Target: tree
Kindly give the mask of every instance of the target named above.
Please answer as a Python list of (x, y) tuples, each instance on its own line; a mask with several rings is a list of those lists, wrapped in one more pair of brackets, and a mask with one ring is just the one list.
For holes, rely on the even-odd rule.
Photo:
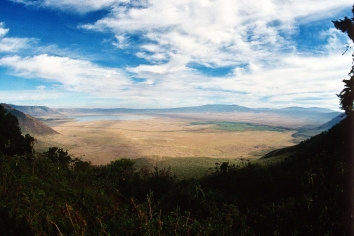
[(35, 139), (28, 134), (22, 136), (20, 127), (19, 126), (18, 119), (14, 116), (6, 111), (4, 107), (0, 104), (0, 152), (10, 155), (16, 155), (31, 154), (33, 151), (33, 147)]
[[(345, 83), (345, 87), (337, 96), (339, 97), (340, 101), (341, 109), (344, 110), (346, 115), (352, 114), (354, 110), (354, 105), (353, 107), (354, 99), (354, 52), (352, 55), (353, 60), (352, 67), (349, 73), (350, 79), (344, 80), (342, 81)], [(350, 18), (346, 17), (342, 20), (332, 21), (337, 29), (342, 31), (342, 32), (347, 34), (350, 39), (354, 42), (354, 4), (352, 8), (353, 18)]]
[(47, 152), (44, 153), (48, 159), (49, 159), (54, 163), (58, 163), (63, 166), (63, 167), (68, 168), (71, 160), (72, 160), (67, 151), (64, 151), (63, 149), (55, 147), (50, 147)]
[[(354, 94), (354, 66), (353, 66), (351, 72), (348, 74), (352, 77), (351, 78), (347, 80), (343, 80), (345, 88), (341, 91), (341, 93), (337, 95), (340, 99), (341, 109), (345, 111), (345, 114), (349, 115), (349, 114), (353, 112)], [(353, 55), (353, 63), (354, 65), (354, 53)]]

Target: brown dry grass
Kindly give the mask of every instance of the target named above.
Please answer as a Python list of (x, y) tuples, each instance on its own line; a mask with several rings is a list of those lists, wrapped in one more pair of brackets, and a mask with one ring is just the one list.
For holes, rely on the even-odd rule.
[(74, 157), (80, 157), (93, 163), (99, 165), (108, 163), (118, 158), (125, 158), (154, 157), (193, 157), (234, 158), (255, 158), (255, 153), (265, 152), (264, 151), (286, 146), (293, 145), (291, 136), (294, 132), (255, 131), (233, 132), (223, 131), (214, 129), (209, 125), (189, 126), (191, 120), (172, 118), (159, 118), (130, 121), (107, 121), (79, 122), (71, 121), (64, 123), (51, 124), (52, 128), (60, 133), (60, 135), (47, 136), (38, 138), (39, 142), (35, 148), (43, 150), (50, 146), (57, 146), (69, 150), (70, 155)]

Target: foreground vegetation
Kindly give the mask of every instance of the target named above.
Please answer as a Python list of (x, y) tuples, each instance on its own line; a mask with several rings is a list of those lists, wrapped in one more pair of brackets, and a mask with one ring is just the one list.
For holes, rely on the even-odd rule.
[[(168, 168), (160, 169), (156, 166), (152, 171), (144, 167), (136, 169), (133, 161), (126, 159), (117, 160), (105, 166), (94, 166), (87, 162), (71, 158), (67, 151), (54, 147), (43, 153), (37, 153), (19, 148), (22, 153), (7, 153), (6, 150), (17, 150), (11, 147), (17, 145), (15, 141), (6, 143), (1, 147), (5, 150), (0, 155), (0, 231), (4, 235), (350, 235), (353, 231), (353, 175), (352, 168), (353, 118), (350, 114), (346, 119), (326, 133), (318, 135), (290, 149), (281, 150), (267, 156), (268, 165), (245, 162), (239, 165), (222, 162), (216, 164), (212, 171), (200, 178), (178, 179)], [(281, 161), (274, 161), (279, 156), (289, 156)], [(3, 140), (7, 139), (8, 132), (1, 135)], [(18, 123), (13, 129), (18, 133)], [(27, 140), (33, 140), (28, 135)]]

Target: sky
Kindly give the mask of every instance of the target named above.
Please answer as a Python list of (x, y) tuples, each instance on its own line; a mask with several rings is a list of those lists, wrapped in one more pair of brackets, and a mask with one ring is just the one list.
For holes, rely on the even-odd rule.
[(339, 111), (339, 100), (337, 96), (344, 87), (343, 79), (347, 79), (352, 63), (352, 48), (345, 52), (348, 46), (352, 46), (347, 36), (334, 28), (332, 21), (352, 16), (351, 9), (353, 2), (346, 0), (157, 0), (1, 0), (0, 7), (0, 102), (19, 105), (37, 105), (53, 107), (110, 108), (161, 108), (195, 106), (209, 104), (233, 104), (254, 108), (280, 108), (293, 106), (310, 107), (321, 107)]

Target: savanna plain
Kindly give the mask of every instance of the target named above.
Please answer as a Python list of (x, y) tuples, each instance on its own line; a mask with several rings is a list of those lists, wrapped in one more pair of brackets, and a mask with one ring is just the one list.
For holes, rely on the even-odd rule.
[[(128, 114), (114, 114), (124, 118), (117, 120), (83, 119), (48, 119), (44, 122), (60, 134), (54, 135), (37, 137), (36, 149), (40, 151), (52, 146), (58, 146), (69, 151), (70, 155), (90, 162), (95, 165), (104, 165), (120, 158), (128, 158), (134, 160), (137, 168), (145, 166), (152, 167), (156, 165), (165, 168), (171, 167), (172, 171), (185, 176), (201, 175), (216, 163), (226, 162), (237, 164), (251, 160), (255, 161), (268, 152), (278, 148), (294, 145), (293, 135), (296, 129), (309, 123), (303, 119), (291, 119), (276, 115), (253, 113), (238, 113), (227, 113), (219, 114), (215, 113), (197, 114), (171, 114), (144, 116), (134, 115), (135, 119), (130, 119)], [(288, 127), (286, 129), (278, 127)]]

